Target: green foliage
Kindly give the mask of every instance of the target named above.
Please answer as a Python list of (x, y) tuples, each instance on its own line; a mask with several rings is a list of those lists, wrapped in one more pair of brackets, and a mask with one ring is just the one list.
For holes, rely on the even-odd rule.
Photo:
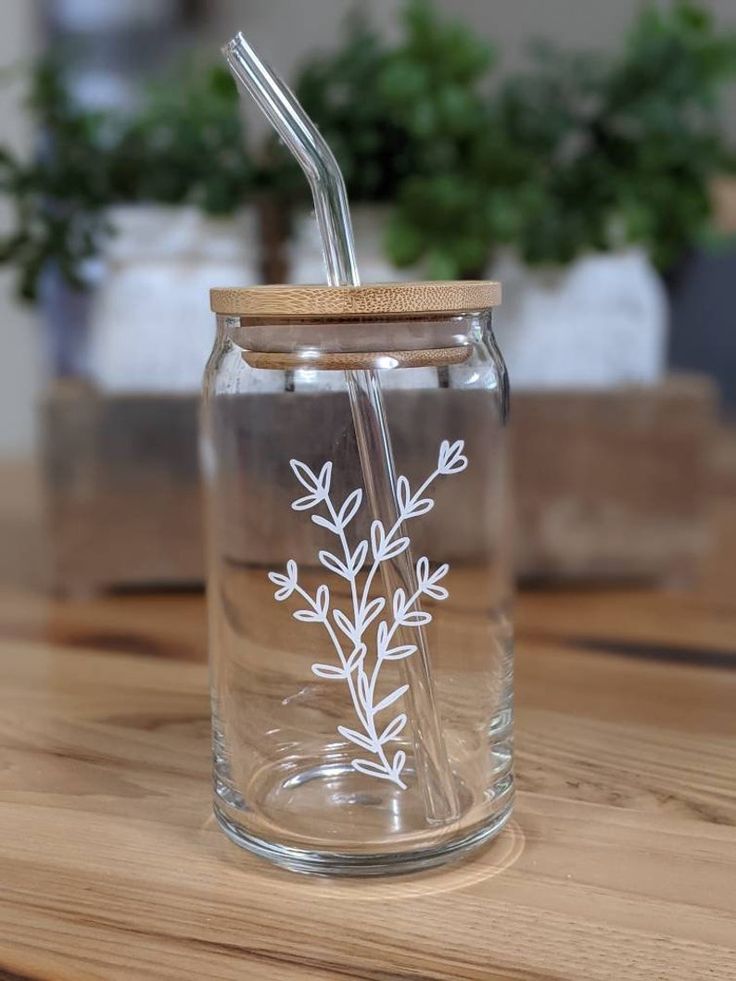
[[(352, 202), (393, 202), (401, 195), (410, 211), (415, 196), (421, 197), (421, 175), (445, 172), (465, 156), (467, 142), (474, 138), (482, 103), (474, 89), (475, 82), (485, 74), (492, 60), (492, 50), (459, 22), (439, 20), (425, 0), (410, 0), (403, 11), (404, 39), (394, 48), (381, 39), (358, 12), (349, 17), (341, 46), (331, 56), (319, 55), (309, 60), (299, 74), (295, 89), (298, 97), (331, 146), (343, 172)], [(409, 215), (391, 230), (391, 253), (409, 263), (423, 246), (423, 236), (414, 234), (415, 226)], [(463, 188), (444, 186), (440, 177), (435, 199), (442, 197), (442, 207), (431, 211), (441, 219), (438, 234), (447, 241), (443, 216), (462, 209)], [(458, 230), (457, 252), (476, 254), (466, 226)], [(447, 268), (439, 254), (436, 264)]]
[(670, 265), (684, 249), (707, 233), (710, 215), (709, 182), (714, 175), (731, 166), (730, 154), (722, 136), (718, 112), (724, 85), (736, 76), (736, 34), (717, 28), (710, 14), (694, 3), (679, 2), (670, 11), (646, 8), (630, 33), (623, 54), (611, 65), (597, 134), (606, 157), (616, 166), (617, 183), (613, 213), (626, 241), (644, 243), (660, 267)]
[[(709, 232), (711, 177), (735, 165), (723, 139), (717, 111), (725, 85), (736, 72), (736, 36), (721, 29), (695, 0), (645, 7), (614, 55), (567, 53), (537, 44), (526, 68), (499, 81), (493, 75), (494, 49), (460, 21), (440, 15), (429, 0), (406, 0), (398, 43), (385, 42), (359, 15), (349, 20), (342, 43), (332, 55), (312, 58), (298, 74), (297, 95), (322, 130), (342, 166), (351, 200), (395, 203), (387, 240), (389, 255), (399, 266), (423, 262), (429, 276), (441, 278), (480, 275), (495, 247), (511, 245), (531, 264), (566, 263), (585, 251), (641, 244), (663, 269)], [(29, 161), (0, 148), (0, 190), (15, 206), (14, 229), (0, 241), (0, 260), (16, 264), (21, 294), (32, 297), (45, 264), (54, 260), (69, 281), (80, 285), (80, 268), (109, 232), (103, 215), (106, 205), (128, 201), (188, 202), (214, 214), (229, 214), (256, 192), (265, 189), (287, 201), (307, 195), (303, 177), (285, 150), (269, 139), (264, 162), (256, 168), (246, 152), (236, 89), (224, 67), (205, 68), (191, 62), (144, 92), (140, 107), (129, 119), (79, 110), (69, 98), (60, 65), (43, 61), (34, 73), (29, 105), (44, 137), (42, 151)]]
[(0, 241), (0, 262), (12, 263), (18, 271), (18, 293), (29, 300), (36, 297), (40, 275), (49, 262), (55, 262), (68, 282), (79, 289), (84, 286), (81, 269), (85, 260), (97, 254), (105, 236), (113, 231), (106, 222), (104, 209), (111, 204), (141, 201), (194, 204), (211, 214), (229, 214), (251, 195), (253, 184), (253, 169), (246, 152), (236, 89), (225, 67), (206, 68), (189, 63), (145, 90), (139, 109), (129, 117), (80, 109), (70, 97), (62, 66), (57, 62), (43, 59), (33, 71), (28, 106), (43, 138), (42, 151), (26, 161), (5, 148), (0, 149), (0, 192), (14, 205), (14, 229)]
[(401, 182), (413, 171), (412, 143), (405, 127), (393, 120), (384, 96), (376, 82), (385, 70), (388, 54), (387, 45), (356, 10), (347, 20), (342, 45), (331, 55), (319, 54), (309, 59), (300, 70), (295, 87), (296, 94), (306, 111), (317, 124), (339, 161), (351, 201), (393, 201)]
[[(386, 102), (388, 116), (405, 126), (414, 141), (432, 142), (432, 162), (446, 163), (458, 157), (463, 151), (462, 141), (472, 137), (476, 131), (481, 101), (479, 87), (494, 59), (493, 49), (488, 44), (476, 38), (471, 30), (458, 21), (441, 19), (427, 0), (409, 0), (402, 13), (403, 39), (386, 57), (384, 69), (377, 78), (376, 90)], [(425, 153), (430, 146), (422, 146)]]
[(203, 66), (190, 61), (163, 81), (151, 85), (144, 95), (140, 110), (123, 125), (109, 163), (112, 198), (123, 201), (154, 201), (171, 204), (190, 203), (211, 214), (231, 214), (249, 195), (252, 187), (253, 169), (246, 151), (237, 89), (225, 66)]
[(26, 299), (34, 299), (40, 274), (50, 260), (55, 260), (64, 276), (76, 286), (81, 286), (80, 265), (97, 252), (98, 244), (106, 229), (102, 210), (108, 201), (103, 121), (100, 114), (79, 111), (69, 98), (58, 64), (48, 61), (40, 64), (34, 73), (28, 103), (46, 136), (46, 142), (39, 155), (30, 161), (21, 160), (7, 148), (0, 149), (0, 192), (14, 205), (13, 227), (0, 241), (0, 262), (12, 262), (18, 269), (18, 293)]
[(426, 0), (410, 0), (403, 11), (403, 39), (388, 57), (376, 87), (385, 99), (390, 117), (406, 127), (414, 146), (414, 173), (398, 188), (397, 205), (387, 236), (387, 248), (393, 261), (404, 266), (425, 259), (430, 278), (451, 278), (481, 271), (490, 248), (491, 232), (487, 203), (489, 187), (480, 163), (489, 113), (484, 86), (494, 58), (494, 50), (458, 21), (441, 18)]
[[(484, 70), (466, 76), (464, 99), (469, 108), (466, 122), (459, 126), (455, 153), (447, 149), (448, 122), (438, 114), (424, 113), (431, 123), (415, 129), (417, 159), (426, 163), (401, 189), (387, 245), (397, 264), (428, 260), (431, 275), (473, 275), (482, 269), (493, 246), (511, 243), (530, 264), (569, 262), (583, 251), (611, 249), (626, 244), (642, 244), (662, 269), (674, 262), (686, 248), (706, 236), (710, 219), (709, 180), (731, 163), (716, 115), (723, 87), (736, 71), (736, 36), (717, 29), (708, 14), (696, 4), (685, 0), (666, 8), (645, 8), (627, 37), (623, 50), (613, 57), (562, 53), (539, 44), (532, 50), (530, 67), (496, 86), (490, 97), (483, 96)], [(437, 72), (437, 51), (422, 39), (449, 34), (429, 7), (419, 2), (425, 24), (419, 33), (414, 20), (407, 21), (408, 40), (395, 55), (412, 78)], [(441, 75), (434, 75), (435, 98), (440, 100)]]

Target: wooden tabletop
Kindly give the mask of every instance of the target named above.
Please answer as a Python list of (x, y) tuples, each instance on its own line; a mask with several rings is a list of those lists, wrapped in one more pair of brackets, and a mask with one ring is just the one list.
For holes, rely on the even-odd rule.
[(436, 872), (372, 882), (297, 877), (244, 853), (226, 840), (210, 817), (209, 756), (203, 599), (199, 594), (132, 596), (55, 603), (44, 596), (26, 577), (30, 539), (20, 515), (7, 534), (16, 545), (0, 569), (0, 978), (54, 981), (94, 979), (301, 979), (403, 979), (604, 981), (736, 979), (736, 506), (725, 495), (714, 509), (715, 550), (697, 585), (685, 591), (566, 589), (524, 592), (518, 604), (518, 803), (513, 822), (491, 846), (468, 861)]

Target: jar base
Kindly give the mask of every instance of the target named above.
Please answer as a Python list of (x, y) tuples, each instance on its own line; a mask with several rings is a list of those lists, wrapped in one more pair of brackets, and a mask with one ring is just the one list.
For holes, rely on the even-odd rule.
[(475, 828), (468, 834), (424, 849), (399, 853), (388, 852), (359, 854), (337, 853), (295, 848), (274, 844), (249, 833), (228, 817), (215, 801), (213, 809), (216, 820), (231, 841), (254, 854), (290, 871), (306, 874), (345, 876), (376, 876), (402, 874), (427, 870), (463, 858), (472, 851), (489, 842), (499, 834), (511, 816), (513, 805), (512, 799), (503, 809), (495, 813), (487, 823)]

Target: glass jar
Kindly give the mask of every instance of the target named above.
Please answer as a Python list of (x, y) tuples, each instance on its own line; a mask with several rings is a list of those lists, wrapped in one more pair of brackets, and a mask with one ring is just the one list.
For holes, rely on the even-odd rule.
[(372, 874), (429, 867), (462, 854), (497, 834), (512, 808), (512, 647), (505, 427), (508, 403), (507, 373), (491, 332), (491, 308), (501, 297), (497, 283), (462, 282), (353, 287), (262, 287), (211, 291), (218, 332), (204, 381), (202, 457), (208, 512), (208, 593), (216, 818), (233, 841), (296, 871)]

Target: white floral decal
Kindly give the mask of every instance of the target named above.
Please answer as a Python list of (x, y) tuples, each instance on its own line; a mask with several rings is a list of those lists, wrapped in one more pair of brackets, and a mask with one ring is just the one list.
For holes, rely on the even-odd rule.
[[(459, 473), (468, 466), (463, 440), (441, 442), (436, 467), (414, 493), (406, 477), (398, 477), (396, 489), (399, 516), (388, 531), (380, 520), (372, 521), (369, 540), (362, 540), (352, 549), (345, 531), (362, 506), (363, 490), (353, 490), (338, 508), (330, 496), (332, 464), (327, 461), (317, 474), (301, 461), (291, 459), (291, 469), (306, 492), (291, 505), (297, 512), (323, 508), (325, 512), (310, 515), (313, 522), (338, 537), (339, 555), (323, 549), (318, 554), (321, 565), (349, 583), (352, 608), (351, 616), (331, 605), (331, 592), (326, 584), (320, 585), (312, 597), (299, 583), (297, 562), (288, 560), (285, 573), (271, 571), (268, 577), (277, 588), (273, 596), (279, 603), (297, 593), (307, 604), (292, 615), (298, 621), (323, 625), (340, 663), (313, 663), (312, 672), (323, 680), (346, 681), (360, 728), (336, 727), (341, 736), (375, 758), (353, 758), (352, 767), (359, 772), (406, 787), (401, 775), (407, 759), (403, 749), (387, 755), (387, 744), (399, 737), (408, 722), (403, 711), (384, 724), (377, 717), (397, 702), (409, 688), (406, 683), (376, 700), (376, 691), (383, 662), (405, 659), (417, 651), (416, 644), (393, 644), (399, 627), (418, 628), (431, 622), (432, 614), (417, 608), (421, 595), (443, 601), (449, 594), (441, 582), (450, 568), (446, 562), (431, 571), (429, 560), (422, 556), (416, 563), (416, 589), (409, 597), (401, 587), (394, 590), (390, 612), (382, 595), (371, 599), (371, 587), (381, 564), (405, 552), (411, 540), (400, 532), (405, 521), (428, 513), (434, 506), (433, 499), (424, 495), (437, 477)], [(371, 670), (366, 668), (369, 628), (386, 611), (375, 627), (375, 656)], [(369, 567), (362, 588), (358, 586), (358, 574), (365, 565)]]

